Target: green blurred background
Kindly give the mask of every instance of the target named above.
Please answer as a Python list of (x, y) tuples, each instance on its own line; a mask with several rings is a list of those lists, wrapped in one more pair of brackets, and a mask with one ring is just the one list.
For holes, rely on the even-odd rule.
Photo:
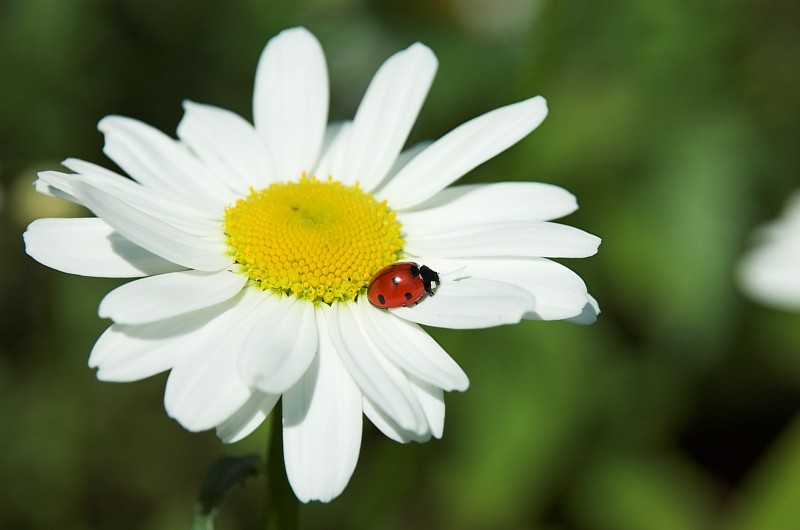
[[(184, 98), (230, 108), (250, 118), (252, 82), (261, 46), (282, 28), (299, 24), (310, 27), (326, 49), (331, 74), (333, 119), (350, 118), (374, 70), (387, 56), (419, 39), (433, 48), (441, 61), (438, 76), (411, 139), (435, 138), (477, 114), (540, 93), (549, 99), (550, 116), (536, 133), (466, 177), (467, 181), (534, 180), (562, 185), (577, 195), (582, 208), (566, 220), (605, 239), (598, 256), (566, 263), (582, 275), (604, 310), (598, 323), (586, 328), (559, 322), (533, 322), (482, 331), (430, 331), (472, 377), (469, 392), (449, 395), (444, 440), (401, 447), (366, 424), (361, 457), (350, 485), (334, 503), (302, 507), (302, 528), (402, 529), (409, 528), (635, 530), (800, 529), (800, 316), (760, 307), (742, 298), (735, 285), (735, 268), (753, 226), (777, 215), (787, 194), (800, 183), (800, 3), (757, 0), (599, 3), (513, 0), (364, 1), (0, 0), (0, 174), (2, 179), (0, 312), (0, 528), (188, 528), (203, 471), (221, 453), (263, 452), (267, 428), (234, 446), (222, 446), (213, 433), (189, 434), (162, 411), (164, 375), (134, 384), (99, 383), (85, 364), (93, 342), (108, 323), (96, 317), (97, 302), (118, 282), (68, 276), (45, 268), (25, 256), (20, 233), (33, 218), (83, 214), (32, 193), (35, 170), (54, 169), (68, 155), (106, 164), (96, 122), (108, 113), (130, 114), (174, 135)], [(223, 503), (218, 529), (260, 528), (262, 482), (251, 479)]]

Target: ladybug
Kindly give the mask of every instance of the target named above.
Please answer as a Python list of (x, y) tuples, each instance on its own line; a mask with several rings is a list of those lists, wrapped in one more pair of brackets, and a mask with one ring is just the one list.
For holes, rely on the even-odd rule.
[(368, 287), (367, 295), (371, 304), (382, 309), (416, 305), (427, 295), (433, 296), (439, 283), (439, 274), (428, 267), (412, 262), (398, 262), (383, 268), (374, 275)]

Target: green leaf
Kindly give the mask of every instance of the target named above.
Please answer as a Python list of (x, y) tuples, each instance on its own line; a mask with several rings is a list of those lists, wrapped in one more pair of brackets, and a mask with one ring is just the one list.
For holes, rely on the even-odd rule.
[(214, 518), (221, 502), (232, 488), (260, 472), (261, 458), (257, 455), (243, 455), (241, 456), (224, 456), (214, 462), (207, 472), (204, 478), (195, 512), (194, 530), (209, 530), (214, 528)]

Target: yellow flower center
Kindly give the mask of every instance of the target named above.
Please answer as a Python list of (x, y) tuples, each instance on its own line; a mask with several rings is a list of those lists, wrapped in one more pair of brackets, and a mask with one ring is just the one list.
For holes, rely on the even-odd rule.
[(229, 252), (241, 273), (247, 275), (255, 286), (263, 290), (289, 294), (315, 303), (353, 300), (368, 284), (375, 272), (400, 258), (404, 242), (400, 235), (401, 226), (385, 201), (379, 202), (356, 186), (348, 186), (330, 179), (322, 181), (304, 176), (298, 182), (274, 183), (265, 189), (256, 190), (225, 209), (225, 230)]

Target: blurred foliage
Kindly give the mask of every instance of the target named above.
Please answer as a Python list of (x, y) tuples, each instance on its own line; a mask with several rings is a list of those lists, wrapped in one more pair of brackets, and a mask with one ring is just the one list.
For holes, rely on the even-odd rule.
[[(576, 3), (550, 0), (308, 1), (0, 0), (0, 176), (2, 184), (0, 297), (0, 528), (188, 528), (204, 470), (222, 454), (263, 453), (267, 428), (232, 446), (223, 446), (212, 433), (190, 434), (164, 415), (162, 402), (164, 375), (126, 386), (97, 382), (85, 365), (93, 342), (107, 324), (96, 317), (98, 300), (118, 282), (68, 276), (44, 268), (24, 255), (20, 233), (34, 217), (85, 214), (32, 194), (33, 174), (71, 155), (105, 164), (95, 123), (106, 114), (129, 114), (174, 134), (186, 98), (230, 108), (249, 117), (253, 74), (263, 43), (284, 27), (302, 23), (316, 33), (327, 52), (331, 74), (333, 119), (351, 116), (375, 68), (393, 52), (418, 39), (433, 47), (440, 60), (439, 74), (410, 141), (436, 137), (481, 112), (540, 93), (548, 97), (551, 113), (542, 127), (511, 150), (466, 176), (465, 181), (536, 180), (562, 185), (578, 195), (582, 208), (566, 221), (604, 237), (599, 256), (567, 263), (583, 276), (604, 312), (591, 328), (543, 321), (481, 331), (431, 331), (472, 377), (468, 393), (448, 395), (448, 417), (444, 440), (400, 447), (367, 426), (359, 464), (347, 491), (332, 504), (303, 506), (300, 515), (303, 528), (525, 528), (595, 530), (800, 529), (800, 316), (754, 306), (738, 294), (732, 274), (752, 226), (777, 214), (784, 198), (800, 181), (800, 4), (770, 0)], [(249, 481), (223, 502), (218, 528), (260, 528), (262, 491), (258, 481)]]

